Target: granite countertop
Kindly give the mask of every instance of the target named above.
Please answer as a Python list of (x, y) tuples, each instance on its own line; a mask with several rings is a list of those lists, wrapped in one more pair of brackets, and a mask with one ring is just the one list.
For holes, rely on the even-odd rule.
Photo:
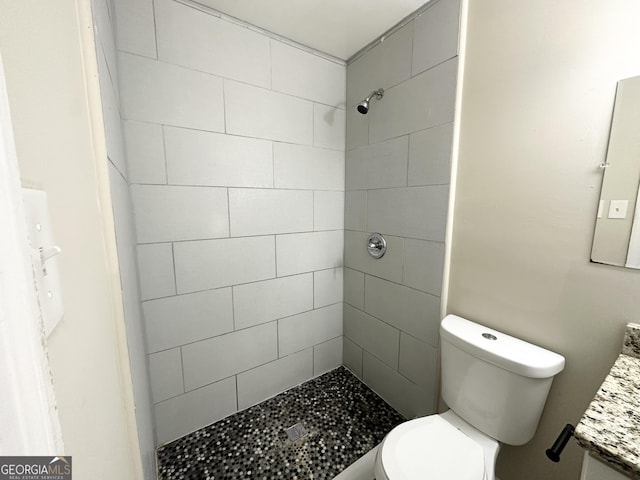
[(575, 429), (575, 437), (578, 443), (592, 455), (613, 467), (634, 477), (640, 478), (640, 325), (628, 323), (622, 351)]

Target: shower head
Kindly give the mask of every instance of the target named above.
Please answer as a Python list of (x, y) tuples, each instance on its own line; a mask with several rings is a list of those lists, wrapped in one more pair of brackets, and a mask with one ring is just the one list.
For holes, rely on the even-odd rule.
[(357, 105), (357, 109), (359, 113), (363, 114), (367, 114), (369, 110), (371, 98), (375, 97), (379, 101), (384, 95), (384, 90), (381, 88), (372, 92), (361, 102)]

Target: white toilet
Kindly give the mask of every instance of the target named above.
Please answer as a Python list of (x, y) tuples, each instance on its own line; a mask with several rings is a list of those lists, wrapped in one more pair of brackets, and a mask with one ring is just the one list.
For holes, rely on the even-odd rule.
[(526, 444), (534, 435), (554, 376), (564, 369), (564, 358), (560, 355), (454, 315), (449, 315), (442, 321), (440, 330), (442, 398), (450, 408), (448, 412), (407, 421), (393, 429), (384, 439), (378, 450), (375, 462), (375, 480), (495, 480), (495, 464), (500, 442), (515, 446)]

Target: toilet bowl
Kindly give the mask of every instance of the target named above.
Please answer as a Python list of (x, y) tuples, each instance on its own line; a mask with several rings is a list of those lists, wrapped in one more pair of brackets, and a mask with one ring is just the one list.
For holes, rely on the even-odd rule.
[(495, 480), (495, 465), (501, 442), (516, 446), (526, 444), (534, 436), (554, 376), (564, 369), (564, 358), (555, 353), (454, 315), (449, 315), (442, 321), (440, 330), (441, 354), (442, 398), (451, 409), (447, 412), (407, 421), (394, 428), (384, 439), (377, 451), (374, 470), (376, 480)]
[(375, 462), (375, 480), (407, 480), (411, 479), (458, 480), (494, 480), (495, 461), (499, 450), (499, 443), (470, 425), (450, 410), (442, 414), (424, 417), (404, 422), (387, 435), (378, 449)]

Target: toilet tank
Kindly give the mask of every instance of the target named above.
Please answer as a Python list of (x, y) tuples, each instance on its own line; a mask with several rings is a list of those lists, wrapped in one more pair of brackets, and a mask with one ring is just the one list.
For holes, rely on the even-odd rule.
[(524, 341), (454, 315), (449, 315), (443, 319), (440, 330), (441, 352), (442, 397), (452, 411), (479, 430), (501, 442), (512, 445), (523, 445), (534, 437), (554, 376), (563, 370), (565, 361), (563, 356)]

